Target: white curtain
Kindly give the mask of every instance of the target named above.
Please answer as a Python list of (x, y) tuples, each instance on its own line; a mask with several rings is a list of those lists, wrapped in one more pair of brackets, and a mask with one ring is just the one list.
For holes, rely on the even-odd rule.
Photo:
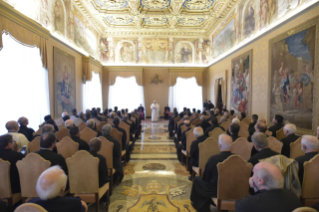
[[(117, 76), (115, 80), (115, 84), (114, 85), (109, 87), (109, 93), (108, 108), (112, 108), (112, 109), (116, 106), (117, 106), (119, 110), (127, 108), (130, 112), (131, 111), (138, 108), (141, 103), (144, 107), (146, 109), (144, 101), (144, 93), (143, 86), (139, 86), (136, 81), (136, 77), (134, 76), (126, 78), (118, 76)], [(146, 114), (146, 111), (143, 112)]]
[(97, 108), (98, 107), (102, 108), (102, 112), (103, 111), (102, 102), (102, 89), (100, 75), (99, 73), (92, 72), (92, 78), (90, 81), (86, 81), (86, 83), (82, 84), (82, 107), (84, 112), (87, 109), (92, 109), (93, 107)]
[(183, 111), (183, 108), (186, 107), (191, 109), (196, 108), (196, 110), (202, 110), (203, 108), (202, 86), (199, 86), (196, 81), (196, 77), (189, 78), (183, 79), (185, 78), (178, 77), (174, 86), (170, 86), (169, 89), (169, 106), (172, 108), (176, 107), (179, 112)]
[(9, 35), (2, 34), (3, 42), (3, 48), (0, 52), (0, 96), (1, 102), (0, 117), (0, 134), (3, 134), (7, 132), (5, 125), (8, 120), (18, 120), (19, 117), (24, 116), (28, 118), (29, 122), (29, 127), (32, 127), (35, 131), (38, 130), (40, 124), (44, 122), (44, 116), (50, 114), (48, 79), (48, 71), (43, 68), (39, 50), (39, 48), (26, 46), (19, 43)]

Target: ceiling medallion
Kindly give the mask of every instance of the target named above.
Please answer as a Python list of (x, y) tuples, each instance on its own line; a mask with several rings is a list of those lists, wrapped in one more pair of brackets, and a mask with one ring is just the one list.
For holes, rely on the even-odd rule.
[(133, 18), (132, 18), (128, 16), (115, 17), (113, 16), (107, 16), (107, 18), (106, 18), (109, 23), (119, 25), (128, 25), (132, 23), (133, 22)]
[(178, 18), (178, 22), (180, 25), (187, 26), (196, 26), (201, 24), (204, 20), (204, 18), (180, 18), (179, 20)]
[(143, 18), (143, 20), (146, 24), (153, 25), (151, 24), (156, 25), (163, 25), (167, 23), (168, 22), (168, 18), (162, 17), (146, 17), (148, 18)]
[(164, 9), (170, 6), (171, 1), (169, 0), (140, 0), (140, 4), (144, 7), (148, 9)]
[(185, 2), (183, 4), (184, 8), (188, 9), (189, 10), (203, 10), (208, 9), (213, 5), (214, 1), (215, 0), (185, 0)]
[(127, 7), (128, 3), (127, 4), (127, 0), (95, 0), (97, 4), (101, 6), (102, 7), (106, 7), (108, 9), (122, 9), (126, 7)]

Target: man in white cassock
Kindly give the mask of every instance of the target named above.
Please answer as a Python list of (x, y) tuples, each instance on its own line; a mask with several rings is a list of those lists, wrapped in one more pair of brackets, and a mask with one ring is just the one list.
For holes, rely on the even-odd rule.
[(159, 108), (160, 108), (159, 104), (157, 104), (155, 100), (154, 100), (150, 107), (152, 111), (152, 115), (151, 120), (152, 122), (160, 120), (159, 119)]

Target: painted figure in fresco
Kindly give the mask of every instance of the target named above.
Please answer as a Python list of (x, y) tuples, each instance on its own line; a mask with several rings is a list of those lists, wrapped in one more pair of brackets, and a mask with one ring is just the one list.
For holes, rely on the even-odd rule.
[(246, 36), (249, 36), (255, 29), (255, 24), (254, 11), (253, 6), (251, 1), (249, 4), (249, 9), (248, 7), (247, 13), (245, 17), (245, 32)]
[(59, 32), (63, 32), (63, 15), (62, 6), (60, 0), (58, 0), (55, 2), (54, 11), (54, 24), (55, 30)]
[(132, 52), (133, 52), (132, 46), (129, 46), (132, 44), (127, 43), (123, 43), (123, 45), (121, 49), (121, 57), (123, 62), (132, 62), (133, 60)]
[(64, 67), (63, 78), (61, 82), (58, 82), (59, 88), (58, 94), (57, 98), (61, 101), (63, 111), (69, 111), (71, 102), (70, 100), (71, 92), (70, 94), (71, 88), (71, 87), (69, 79), (69, 72), (67, 66), (65, 65)]
[(260, 21), (260, 28), (261, 28), (265, 27), (268, 23), (268, 13), (269, 9), (268, 4), (268, 0), (260, 0), (260, 9), (259, 13)]
[(313, 82), (312, 84), (313, 79), (312, 72), (309, 66), (305, 67), (303, 67), (303, 72), (299, 81), (302, 85), (302, 95), (300, 98), (302, 101), (303, 109), (308, 110), (312, 108), (312, 94)]
[(181, 56), (181, 61), (179, 62), (184, 63), (188, 63), (189, 61), (189, 55), (193, 54), (192, 53), (190, 49), (186, 47), (188, 46), (184, 45), (180, 52)]
[(282, 85), (281, 85), (284, 95), (283, 99), (284, 99), (285, 102), (288, 102), (288, 93), (290, 86), (290, 84), (288, 74), (289, 69), (286, 67), (284, 70), (283, 66), (283, 62), (282, 65), (280, 69), (279, 68), (279, 73), (281, 77), (281, 81)]

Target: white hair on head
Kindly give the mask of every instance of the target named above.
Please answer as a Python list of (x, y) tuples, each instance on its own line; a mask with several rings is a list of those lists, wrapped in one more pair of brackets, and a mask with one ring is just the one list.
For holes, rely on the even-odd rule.
[(25, 117), (20, 117), (18, 120), (18, 122), (20, 125), (27, 121), (27, 118)]
[(291, 134), (295, 134), (297, 130), (296, 125), (289, 123), (284, 126), (284, 130), (288, 131), (288, 135)]
[[(62, 189), (66, 187), (67, 181), (67, 177), (66, 175), (59, 166), (52, 166), (43, 172), (39, 177), (37, 181), (36, 187), (37, 195), (38, 193), (40, 199), (42, 200), (46, 200), (51, 199), (56, 197), (61, 193)], [(48, 174), (54, 174), (59, 175), (57, 174), (62, 173), (53, 181), (47, 180), (46, 178)]]
[(62, 117), (64, 117), (68, 115), (68, 113), (67, 112), (63, 112), (62, 115)]
[(227, 117), (226, 116), (222, 116), (220, 119), (220, 123), (226, 122), (227, 121)]
[(220, 149), (223, 150), (227, 150), (231, 149), (232, 145), (232, 139), (229, 135), (225, 134), (220, 134), (222, 135), (219, 135), (218, 141), (221, 146)]
[(89, 121), (88, 119), (86, 123), (87, 127), (93, 128), (95, 126), (95, 122), (94, 119), (89, 119)]
[(203, 115), (201, 115), (200, 118), (201, 121), (204, 121), (205, 120), (205, 116)]
[(232, 123), (236, 123), (236, 124), (240, 125), (240, 121), (237, 117), (232, 119)]
[(200, 127), (195, 127), (193, 131), (193, 133), (195, 136), (197, 138), (203, 135), (204, 135), (203, 129)]
[(65, 121), (65, 127), (68, 128), (73, 127), (73, 125), (74, 125), (72, 120), (71, 119), (67, 119), (69, 120)]
[(257, 174), (258, 178), (260, 178), (264, 180), (264, 186), (268, 189), (266, 190), (277, 189), (282, 189), (284, 186), (284, 179), (281, 175), (280, 179), (276, 179), (267, 169), (263, 168), (262, 168), (258, 170), (256, 174)]
[(303, 135), (302, 138), (301, 143), (306, 146), (307, 150), (318, 150), (318, 138), (314, 136), (310, 135)]

